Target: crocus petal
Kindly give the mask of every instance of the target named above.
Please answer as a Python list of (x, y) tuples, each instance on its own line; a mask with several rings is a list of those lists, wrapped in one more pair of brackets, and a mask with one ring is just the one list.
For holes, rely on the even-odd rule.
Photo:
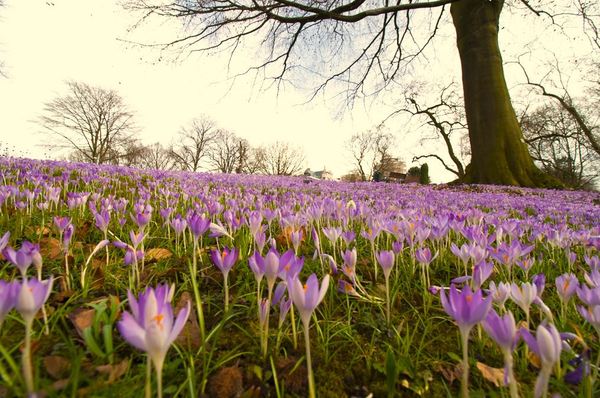
[(127, 342), (135, 347), (140, 350), (146, 351), (145, 336), (145, 331), (135, 320), (129, 312), (123, 312), (122, 318), (117, 324), (119, 331), (122, 336)]
[(191, 303), (188, 301), (186, 306), (180, 310), (170, 332), (168, 340), (169, 345), (173, 343), (173, 342), (181, 332), (189, 316), (191, 308)]

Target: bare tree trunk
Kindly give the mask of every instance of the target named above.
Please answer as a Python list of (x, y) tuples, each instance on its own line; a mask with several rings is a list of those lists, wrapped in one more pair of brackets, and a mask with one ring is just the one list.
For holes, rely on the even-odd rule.
[(504, 75), (502, 59), (498, 43), (498, 32), (499, 20), (504, 0), (463, 0), (451, 4), (451, 13), (457, 36), (457, 45), (461, 61), (465, 107), (472, 153), (471, 163), (467, 168), (464, 182), (473, 183), (490, 183), (536, 187), (545, 186), (557, 186), (557, 182), (552, 178), (544, 174), (535, 166), (526, 146), (515, 112), (512, 106)]

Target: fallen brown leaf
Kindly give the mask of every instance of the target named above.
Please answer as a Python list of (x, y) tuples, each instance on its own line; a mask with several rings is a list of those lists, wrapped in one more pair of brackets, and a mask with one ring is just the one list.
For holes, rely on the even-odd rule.
[(440, 364), (436, 366), (435, 370), (440, 373), (449, 384), (453, 383), (456, 380), (460, 379), (462, 372), (462, 368), (461, 364)]
[(126, 359), (118, 363), (111, 365), (112, 364), (102, 365), (95, 368), (100, 373), (108, 375), (108, 383), (111, 384), (118, 380), (122, 376), (126, 373), (129, 367), (129, 361), (130, 360)]
[(46, 371), (53, 379), (57, 380), (63, 378), (67, 376), (70, 370), (70, 361), (66, 358), (61, 356), (55, 355), (44, 356), (43, 361), (44, 367)]
[(144, 257), (147, 263), (148, 262), (157, 261), (169, 258), (173, 255), (171, 251), (165, 248), (154, 248), (147, 250)]
[(47, 259), (54, 260), (62, 257), (62, 244), (57, 238), (43, 238), (39, 241), (40, 249), (40, 253), (42, 257)]
[(481, 372), (483, 378), (488, 381), (492, 382), (496, 387), (504, 386), (504, 370), (500, 368), (494, 368), (484, 364), (478, 361), (476, 364), (477, 369)]
[(538, 355), (531, 351), (529, 351), (528, 354), (528, 359), (531, 365), (532, 365), (538, 369), (541, 369), (541, 360)]
[(52, 386), (53, 390), (58, 391), (65, 389), (68, 385), (70, 380), (69, 378), (65, 378), (65, 379), (58, 380), (53, 383)]
[(92, 326), (95, 314), (95, 310), (92, 308), (78, 308), (68, 315), (71, 321), (75, 327), (79, 335), (83, 337), (83, 330)]
[(209, 379), (208, 386), (210, 395), (215, 397), (230, 398), (235, 398), (240, 396), (243, 391), (243, 376), (238, 366), (234, 366), (230, 367), (226, 367), (222, 368), (214, 375)]
[(36, 230), (36, 234), (42, 236), (48, 236), (50, 233), (51, 232), (50, 229), (45, 226), (41, 227), (37, 227)]

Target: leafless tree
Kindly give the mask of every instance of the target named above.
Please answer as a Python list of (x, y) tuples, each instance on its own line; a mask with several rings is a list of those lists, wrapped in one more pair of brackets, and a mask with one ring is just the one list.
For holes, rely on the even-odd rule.
[(258, 174), (263, 173), (266, 167), (265, 164), (267, 155), (266, 154), (266, 148), (262, 146), (256, 147), (249, 147), (247, 159), (244, 165), (243, 173), (252, 174)]
[(264, 148), (263, 152), (264, 158), (264, 162), (262, 172), (269, 175), (277, 175), (288, 176), (298, 174), (303, 170), (304, 160), (304, 154), (301, 148), (291, 146), (289, 143), (277, 141)]
[[(464, 138), (468, 138), (468, 130), (466, 122), (462, 97), (456, 90), (455, 84), (452, 83), (440, 89), (439, 98), (432, 105), (423, 105), (419, 92), (424, 89), (411, 90), (405, 97), (406, 106), (392, 113), (388, 118), (400, 113), (407, 113), (422, 120), (425, 126), (429, 126), (433, 134), (433, 139), (442, 139), (445, 145), (450, 162), (444, 157), (436, 153), (430, 153), (413, 157), (413, 162), (425, 158), (433, 158), (438, 160), (446, 170), (450, 171), (460, 179), (465, 177), (465, 160), (462, 153), (456, 153), (455, 147), (463, 147), (462, 143)], [(425, 135), (422, 140), (428, 140), (432, 137)]]
[[(546, 97), (554, 101), (567, 112), (576, 124), (583, 136), (582, 138), (587, 141), (586, 146), (600, 155), (600, 111), (598, 111), (598, 104), (600, 101), (600, 63), (594, 62), (592, 70), (596, 72), (591, 81), (592, 85), (588, 90), (592, 97), (590, 102), (590, 98), (577, 100), (572, 97), (564, 80), (563, 74), (556, 60), (552, 66), (552, 71), (546, 74), (545, 79), (553, 72), (556, 77), (557, 84), (553, 84), (554, 82), (545, 83), (544, 78), (536, 81), (532, 79), (523, 65), (519, 62), (518, 64), (521, 68), (525, 76), (527, 84), (533, 87), (540, 92), (542, 96)], [(559, 86), (554, 89), (548, 87), (552, 85)]]
[(227, 130), (220, 129), (215, 132), (213, 144), (210, 146), (207, 154), (209, 163), (213, 170), (223, 173), (233, 173), (239, 164), (240, 138), (233, 133)]
[(59, 139), (57, 142), (52, 142), (47, 145), (52, 148), (71, 148), (81, 160), (94, 163), (118, 163), (122, 157), (127, 156), (127, 148), (134, 140), (134, 134), (136, 130), (133, 121), (133, 115), (116, 91), (92, 86), (79, 82), (67, 81), (68, 93), (45, 104), (43, 113), (37, 120), (44, 132)]
[(370, 181), (376, 172), (382, 173), (387, 160), (393, 158), (391, 153), (391, 148), (394, 142), (394, 137), (388, 132), (384, 131), (383, 126), (379, 126), (373, 129), (354, 134), (346, 143), (347, 152), (351, 154), (356, 172), (358, 172), (362, 181)]
[(171, 170), (175, 169), (177, 162), (173, 156), (171, 151), (158, 142), (143, 147), (143, 152), (140, 161), (140, 167), (146, 169), (167, 170)]
[(465, 170), (464, 182), (539, 186), (552, 185), (554, 180), (539, 172), (529, 154), (509, 95), (498, 37), (499, 30), (511, 27), (501, 17), (503, 10), (526, 13), (559, 28), (566, 20), (582, 19), (582, 27), (590, 39), (590, 44), (598, 43), (599, 2), (590, 0), (553, 1), (549, 0), (433, 0), (384, 2), (357, 0), (278, 0), (256, 1), (216, 0), (190, 1), (167, 0), (156, 2), (141, 0), (128, 0), (129, 9), (140, 11), (143, 19), (154, 16), (183, 21), (187, 28), (181, 36), (167, 40), (166, 46), (179, 45), (185, 48), (213, 53), (227, 51), (232, 57), (250, 49), (256, 62), (244, 72), (266, 77), (275, 83), (309, 81), (319, 80), (313, 90), (313, 98), (333, 85), (341, 89), (340, 97), (351, 106), (356, 98), (385, 92), (398, 84), (413, 61), (423, 55), (434, 39), (443, 22), (450, 20), (456, 31), (458, 52), (461, 63), (466, 118), (468, 122), (471, 150), (471, 167)]
[(211, 145), (215, 144), (216, 139), (219, 132), (214, 122), (205, 116), (201, 118), (195, 119), (191, 122), (190, 126), (182, 128), (178, 136), (177, 144), (173, 144), (170, 149), (171, 156), (175, 159), (181, 169), (191, 171), (197, 171), (201, 169), (203, 160), (208, 157), (211, 150)]
[(567, 186), (579, 189), (589, 188), (594, 185), (594, 181), (600, 174), (600, 155), (594, 151), (577, 121), (572, 116), (570, 112), (558, 103), (548, 103), (533, 109), (527, 109), (522, 113), (521, 122), (525, 139), (533, 158), (541, 165), (543, 170), (553, 175), (559, 179)]

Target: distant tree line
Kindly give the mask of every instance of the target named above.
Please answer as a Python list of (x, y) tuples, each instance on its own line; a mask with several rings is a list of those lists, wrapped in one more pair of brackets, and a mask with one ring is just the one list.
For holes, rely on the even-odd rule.
[(103, 164), (116, 164), (149, 169), (200, 171), (212, 171), (226, 173), (236, 173), (284, 175), (294, 175), (303, 170), (305, 157), (301, 149), (283, 141), (277, 141), (265, 146), (253, 146), (245, 139), (228, 130), (219, 127), (208, 116), (201, 116), (180, 129), (174, 141), (167, 146), (160, 143), (144, 144), (139, 138), (139, 130), (134, 121), (134, 115), (117, 92), (70, 80), (67, 84), (67, 93), (46, 103), (43, 111), (37, 121), (51, 140), (46, 146), (55, 149), (64, 148), (68, 150), (70, 160)]

